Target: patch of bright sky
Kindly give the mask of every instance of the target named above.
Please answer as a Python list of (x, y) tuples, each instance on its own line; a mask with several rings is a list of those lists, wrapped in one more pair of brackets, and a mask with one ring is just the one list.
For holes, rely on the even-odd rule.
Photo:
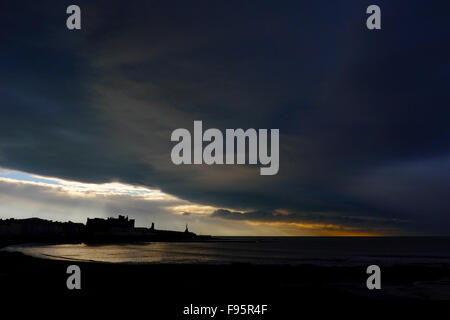
[(32, 182), (48, 184), (57, 185), (61, 185), (58, 181), (38, 176), (18, 171), (11, 170), (5, 169), (0, 169), (0, 178), (5, 178), (13, 180), (21, 181), (26, 182)]
[(134, 186), (116, 182), (102, 183), (103, 184), (85, 183), (50, 177), (45, 177), (28, 173), (6, 169), (0, 169), (0, 181), (2, 180), (8, 182), (41, 185), (49, 187), (57, 188), (71, 194), (75, 194), (80, 196), (99, 195), (128, 195), (146, 199), (149, 200), (162, 200), (177, 199), (156, 189), (151, 189), (144, 187)]
[[(192, 203), (187, 201), (165, 193), (160, 190), (114, 182), (98, 184), (73, 181), (52, 177), (46, 177), (18, 171), (0, 168), (0, 182), (18, 184), (26, 184), (46, 187), (65, 194), (71, 197), (92, 197), (125, 196), (135, 198), (140, 200), (159, 201), (167, 203), (166, 209), (170, 212), (179, 215), (190, 215), (207, 217), (218, 208), (211, 206)], [(251, 221), (245, 221), (245, 224), (228, 221), (228, 223), (232, 223), (234, 228), (245, 226), (253, 226), (257, 228), (253, 230), (243, 229), (244, 234), (273, 235), (280, 235), (280, 231), (283, 235), (375, 235), (350, 229), (340, 226), (302, 223), (294, 223)], [(289, 214), (284, 209), (278, 209), (277, 214)], [(228, 234), (237, 234), (232, 229), (225, 232)], [(215, 224), (216, 228), (221, 224)], [(240, 211), (242, 214), (246, 211)]]
[(0, 168), (0, 182), (4, 182), (18, 184), (24, 184), (41, 186), (53, 189), (58, 192), (62, 192), (70, 196), (80, 197), (113, 196), (129, 196), (134, 197), (140, 200), (159, 201), (167, 202), (167, 209), (177, 214), (182, 214), (186, 212), (197, 214), (209, 214), (218, 208), (210, 206), (192, 203), (163, 192), (158, 189), (152, 189), (142, 186), (137, 186), (116, 182), (111, 182), (98, 184), (73, 181), (52, 177), (46, 177), (19, 171)]

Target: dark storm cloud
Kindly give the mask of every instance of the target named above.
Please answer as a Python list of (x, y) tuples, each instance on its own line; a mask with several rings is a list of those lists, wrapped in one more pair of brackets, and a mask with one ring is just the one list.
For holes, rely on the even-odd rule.
[(341, 213), (302, 212), (288, 213), (261, 211), (251, 211), (244, 213), (231, 211), (224, 209), (218, 209), (211, 214), (211, 217), (232, 220), (263, 222), (273, 223), (277, 222), (288, 223), (296, 223), (314, 225), (322, 225), (322, 229), (333, 228), (337, 226), (344, 226), (348, 228), (367, 230), (371, 229), (380, 231), (381, 230), (387, 233), (404, 229), (409, 226), (409, 221), (396, 219), (388, 219), (377, 217), (357, 216), (345, 215)]
[[(255, 4), (237, 2), (169, 2), (162, 4), (140, 2), (125, 5), (120, 2), (79, 2), (82, 12), (82, 31), (70, 32), (65, 29), (65, 9), (70, 2), (28, 2), (24, 5), (5, 0), (0, 8), (6, 15), (1, 20), (0, 34), (5, 47), (0, 51), (1, 76), (0, 166), (52, 176), (98, 182), (116, 180), (129, 183), (160, 187), (163, 191), (205, 204), (251, 211), (244, 216), (247, 220), (312, 221), (372, 226), (380, 221), (395, 224), (399, 221), (409, 221), (406, 227), (419, 232), (448, 233), (450, 206), (446, 192), (449, 150), (450, 127), (449, 94), (449, 46), (448, 3), (417, 1), (397, 4), (381, 1), (383, 30), (371, 33), (365, 27), (365, 8), (372, 3), (356, 1), (290, 3), (262, 2)], [(203, 120), (205, 127), (230, 128), (280, 128), (280, 173), (271, 177), (260, 177), (256, 167), (175, 166), (170, 163), (170, 133), (179, 126), (191, 129), (193, 120)], [(237, 212), (223, 215), (216, 212), (213, 216), (241, 219)], [(272, 215), (279, 207), (288, 210), (292, 215)]]

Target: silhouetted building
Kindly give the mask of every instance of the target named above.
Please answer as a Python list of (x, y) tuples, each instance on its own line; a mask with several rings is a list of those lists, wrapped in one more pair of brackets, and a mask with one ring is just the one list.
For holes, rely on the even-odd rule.
[(131, 231), (134, 229), (135, 221), (134, 219), (129, 219), (127, 215), (127, 217), (121, 215), (117, 218), (110, 217), (106, 219), (96, 218), (90, 219), (89, 217), (87, 220), (86, 227), (89, 232), (116, 232)]
[(184, 232), (165, 230), (156, 230), (153, 222), (150, 228), (139, 227), (135, 228), (135, 219), (130, 219), (126, 216), (119, 215), (119, 218), (88, 218), (86, 224), (69, 222), (56, 222), (37, 218), (21, 219), (0, 219), (0, 241), (9, 242), (20, 241), (49, 242), (103, 242), (107, 241), (114, 242), (145, 241), (172, 241), (195, 240), (207, 240), (211, 238), (210, 236), (198, 236), (194, 233), (190, 232), (187, 224)]
[(38, 218), (18, 219), (0, 219), (0, 237), (15, 237), (19, 236), (34, 237), (38, 236), (41, 237), (60, 237), (75, 236), (79, 234), (83, 231), (84, 225), (80, 223), (66, 222), (55, 222)]

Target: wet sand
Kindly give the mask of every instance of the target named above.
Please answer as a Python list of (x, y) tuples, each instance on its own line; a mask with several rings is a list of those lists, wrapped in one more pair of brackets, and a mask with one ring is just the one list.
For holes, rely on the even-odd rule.
[[(229, 304), (267, 304), (269, 311), (263, 316), (254, 315), (252, 319), (257, 319), (296, 315), (302, 313), (307, 309), (316, 310), (322, 306), (349, 306), (353, 305), (373, 307), (378, 306), (375, 311), (380, 312), (385, 308), (417, 306), (426, 302), (443, 301), (447, 304), (450, 299), (450, 265), (421, 266), (415, 265), (382, 267), (382, 290), (367, 290), (366, 285), (366, 266), (356, 267), (322, 267), (310, 265), (293, 266), (283, 265), (261, 265), (239, 264), (222, 265), (166, 264), (120, 264), (60, 261), (34, 258), (15, 252), (0, 252), (0, 284), (2, 301), (12, 300), (53, 302), (60, 305), (75, 304), (82, 308), (89, 305), (96, 307), (108, 305), (107, 309), (100, 309), (100, 314), (126, 311), (130, 305), (129, 312), (159, 314), (165, 317), (157, 319), (197, 319), (183, 316), (183, 307), (191, 305), (216, 305), (224, 309)], [(82, 290), (68, 290), (66, 286), (67, 266), (75, 264), (81, 268), (82, 276)], [(221, 313), (214, 319), (229, 319), (234, 317)], [(332, 312), (333, 309), (323, 308), (322, 313)]]

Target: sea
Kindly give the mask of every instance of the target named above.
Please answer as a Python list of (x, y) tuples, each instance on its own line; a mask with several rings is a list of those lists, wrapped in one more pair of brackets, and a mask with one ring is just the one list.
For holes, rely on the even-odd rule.
[(450, 237), (219, 237), (217, 241), (195, 242), (161, 242), (118, 244), (59, 244), (55, 245), (27, 244), (15, 245), (7, 247), (1, 250), (21, 252), (30, 256), (49, 259), (76, 261), (136, 264), (225, 264), (238, 263), (295, 265), (308, 264), (324, 266), (355, 266), (371, 264), (381, 264), (386, 265), (405, 264), (450, 265)]

